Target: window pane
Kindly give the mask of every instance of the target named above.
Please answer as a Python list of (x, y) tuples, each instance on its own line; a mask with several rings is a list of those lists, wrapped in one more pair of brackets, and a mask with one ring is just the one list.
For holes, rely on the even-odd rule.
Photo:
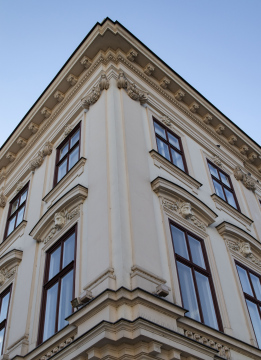
[(178, 138), (174, 136), (168, 132), (168, 135), (169, 143), (175, 147), (180, 150), (180, 147)]
[(80, 130), (79, 130), (72, 136), (70, 146), (71, 148), (75, 145), (77, 141), (79, 141), (80, 134)]
[[(9, 302), (10, 292), (8, 293), (3, 297), (2, 301), (0, 317), (0, 323), (7, 318), (7, 314), (8, 306)], [(1, 355), (1, 351), (0, 353)]]
[(69, 158), (69, 170), (75, 165), (79, 158), (79, 146), (78, 146), (70, 153)]
[(11, 215), (16, 211), (19, 205), (19, 199), (15, 200), (12, 204), (11, 209)]
[(237, 268), (239, 275), (242, 287), (244, 292), (248, 294), (253, 296), (253, 293), (251, 287), (246, 270), (237, 265)]
[(228, 176), (227, 176), (224, 174), (220, 172), (221, 181), (230, 188), (231, 188)]
[(75, 234), (73, 234), (64, 242), (63, 257), (63, 263), (62, 267), (64, 268), (66, 266), (72, 261), (74, 260), (74, 250), (75, 238)]
[(166, 136), (165, 129), (158, 124), (159, 123), (154, 122), (155, 132), (165, 139), (166, 139)]
[(58, 172), (57, 181), (58, 182), (66, 175), (67, 171), (67, 157), (60, 165), (58, 168)]
[(69, 146), (69, 145), (68, 141), (60, 150), (60, 155), (59, 160), (61, 159), (67, 154)]
[(7, 237), (14, 229), (16, 216), (14, 216), (9, 222), (7, 234)]
[(72, 270), (63, 277), (61, 283), (61, 290), (60, 299), (59, 310), (58, 327), (58, 331), (68, 324), (68, 322), (64, 319), (67, 317), (72, 313), (72, 310), (71, 301), (73, 297), (73, 270)]
[(61, 250), (61, 246), (59, 246), (52, 254), (51, 252), (50, 259), (49, 275), (48, 280), (49, 280), (55, 276), (60, 270), (60, 262)]
[(0, 355), (2, 352), (3, 342), (4, 338), (5, 328), (3, 328), (0, 332)]
[(20, 204), (21, 204), (26, 200), (27, 194), (27, 189), (21, 196), (20, 200)]
[(184, 171), (184, 167), (183, 160), (182, 156), (177, 152), (175, 150), (171, 149), (171, 152), (173, 163), (182, 170)]
[(200, 300), (204, 321), (205, 324), (212, 327), (216, 329), (218, 329), (218, 325), (215, 311), (212, 296), (208, 277), (205, 276), (195, 271), (196, 278), (198, 289)]
[(16, 228), (21, 222), (22, 222), (24, 214), (25, 206), (24, 206), (18, 211), (17, 216)]
[(158, 152), (163, 156), (170, 161), (170, 156), (168, 146), (162, 141), (158, 138), (155, 140), (157, 140)]
[(257, 306), (257, 305), (248, 300), (246, 300), (250, 316), (255, 333), (259, 347), (261, 347), (261, 321)]
[(251, 280), (253, 285), (256, 296), (257, 299), (261, 301), (261, 290), (260, 279), (256, 276), (250, 273)]
[(215, 189), (216, 194), (224, 200), (226, 201), (225, 198), (222, 187), (220, 184), (213, 179), (213, 181)]
[(57, 299), (58, 287), (58, 283), (57, 283), (47, 291), (46, 309), (45, 314), (44, 328), (43, 341), (44, 341), (55, 333), (55, 327), (56, 313)]
[(175, 253), (183, 257), (184, 258), (189, 259), (187, 247), (186, 243), (185, 236), (184, 232), (172, 225), (171, 224), (172, 239), (174, 243), (174, 249)]
[(194, 284), (192, 276), (192, 272), (190, 268), (179, 262), (177, 262), (178, 271), (179, 277), (182, 296), (184, 307), (186, 309), (190, 311), (185, 314), (185, 315), (194, 319), (198, 321), (201, 321), (195, 292)]
[(233, 193), (232, 194), (229, 190), (225, 189), (224, 189), (226, 194), (227, 200), (227, 202), (235, 208), (237, 209), (237, 207)]
[(188, 236), (190, 247), (191, 252), (192, 256), (192, 261), (196, 264), (205, 269), (206, 268), (201, 245), (200, 241), (197, 240), (190, 236)]
[(210, 164), (208, 162), (209, 170), (210, 168), (210, 173), (214, 176), (219, 179), (218, 173), (217, 169)]

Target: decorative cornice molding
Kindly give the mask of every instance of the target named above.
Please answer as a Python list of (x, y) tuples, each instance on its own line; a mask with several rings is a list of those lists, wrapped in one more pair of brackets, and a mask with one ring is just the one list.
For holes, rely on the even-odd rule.
[(237, 138), (235, 135), (231, 135), (228, 139), (229, 144), (234, 145), (235, 145), (238, 139)]
[(257, 154), (254, 152), (252, 152), (252, 153), (248, 155), (248, 159), (250, 163), (253, 163), (255, 160), (256, 159), (258, 158), (258, 154)]
[(106, 76), (106, 74), (102, 74), (98, 84), (92, 88), (91, 93), (85, 97), (81, 100), (81, 104), (83, 108), (89, 110), (90, 106), (96, 103), (100, 97), (103, 90), (107, 90), (109, 87), (109, 82)]
[(186, 94), (183, 90), (180, 89), (176, 91), (174, 95), (175, 99), (179, 101), (182, 101)]
[(215, 129), (215, 130), (218, 135), (222, 135), (225, 129), (225, 128), (226, 127), (221, 124), (219, 124)]
[(63, 100), (65, 96), (65, 94), (58, 90), (54, 93), (54, 98), (59, 102), (63, 101)]
[(50, 117), (52, 113), (52, 112), (49, 108), (45, 107), (41, 110), (41, 113), (46, 119)]
[(171, 82), (169, 78), (165, 77), (164, 76), (162, 80), (160, 80), (160, 85), (163, 89), (167, 89), (167, 88), (170, 83)]
[(10, 151), (8, 153), (7, 151), (6, 158), (10, 161), (8, 162), (13, 162), (16, 158), (17, 155)]
[(239, 152), (243, 155), (247, 155), (246, 154), (248, 151), (249, 150), (248, 146), (244, 144), (245, 145), (243, 145), (239, 148)]
[(198, 103), (194, 101), (194, 102), (191, 103), (189, 107), (189, 110), (193, 113), (197, 113), (197, 112), (199, 108), (200, 107)]
[(38, 125), (32, 122), (31, 122), (28, 127), (28, 129), (32, 132), (30, 133), (34, 134), (38, 131), (39, 127)]
[(127, 54), (126, 56), (129, 61), (133, 62), (137, 56), (139, 54), (133, 49), (131, 49)]
[(17, 268), (22, 259), (23, 253), (21, 250), (18, 250), (14, 249), (9, 252), (1, 257), (0, 260), (0, 287), (12, 277), (14, 276), (17, 270)]
[(66, 78), (68, 79), (66, 79), (68, 83), (70, 83), (71, 86), (73, 86), (77, 83), (78, 79), (78, 77), (74, 76), (76, 75), (71, 74)]
[(84, 69), (87, 69), (91, 66), (92, 62), (88, 57), (84, 56), (80, 61), (81, 65), (82, 65), (86, 68)]
[(250, 176), (252, 175), (247, 174), (241, 170), (240, 166), (236, 166), (233, 172), (236, 179), (236, 180), (241, 181), (246, 188), (254, 192), (256, 189), (256, 181)]
[(144, 73), (149, 76), (151, 76), (155, 69), (155, 67), (151, 64), (149, 62), (149, 65), (148, 63), (144, 69)]
[(202, 121), (206, 124), (210, 124), (212, 122), (213, 118), (214, 117), (210, 114), (208, 113), (203, 117)]
[(24, 148), (26, 145), (28, 141), (29, 140), (24, 139), (23, 137), (19, 137), (17, 140), (17, 144), (18, 144), (20, 148)]

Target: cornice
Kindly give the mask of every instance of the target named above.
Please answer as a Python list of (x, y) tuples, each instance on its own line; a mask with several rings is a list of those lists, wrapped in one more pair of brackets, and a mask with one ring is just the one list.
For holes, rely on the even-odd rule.
[[(260, 148), (253, 142), (221, 113), (206, 100), (173, 71), (119, 24), (107, 21), (102, 25), (97, 25), (83, 42), (35, 105), (22, 123), (1, 150), (2, 155), (0, 159), (1, 167), (8, 166), (7, 173), (11, 172), (19, 158), (25, 154), (29, 145), (33, 145), (61, 110), (71, 99), (90, 75), (96, 70), (100, 63), (106, 64), (110, 61), (118, 63), (122, 62), (131, 69), (142, 79), (164, 97), (188, 116), (221, 144), (228, 148), (258, 177), (260, 177), (261, 167)], [(96, 39), (101, 41), (100, 35), (105, 35), (106, 31), (110, 31), (128, 41), (129, 48), (125, 53), (121, 50), (113, 51), (109, 48), (111, 44), (106, 42), (107, 52), (98, 51), (93, 58), (87, 56), (89, 47), (94, 45)], [(41, 128), (36, 134), (41, 133), (33, 138), (33, 144), (31, 138), (24, 138), (21, 133), (32, 123)], [(16, 153), (10, 150), (16, 140), (25, 147)], [(65, 93), (58, 88), (64, 80), (67, 84), (73, 79), (71, 86)], [(78, 64), (83, 67), (81, 74), (76, 76), (72, 70)], [(54, 95), (58, 102), (54, 103), (54, 107), (50, 108), (49, 101)], [(164, 75), (157, 79), (153, 68), (159, 70)], [(145, 68), (139, 64), (140, 59), (145, 57), (147, 61)], [(6, 155), (12, 163), (8, 165), (3, 159)], [(248, 149), (243, 155), (240, 151), (244, 147)], [(82, 63), (88, 57), (88, 66)], [(37, 114), (38, 121), (33, 120)], [(43, 118), (39, 120), (39, 112)], [(117, 40), (113, 37), (112, 42)]]

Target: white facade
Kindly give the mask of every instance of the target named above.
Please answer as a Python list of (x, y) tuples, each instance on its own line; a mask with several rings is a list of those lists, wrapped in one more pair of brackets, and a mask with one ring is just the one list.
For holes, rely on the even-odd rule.
[[(243, 293), (236, 265), (246, 270), (254, 283), (252, 276), (261, 276), (261, 185), (261, 170), (260, 147), (118, 23), (108, 19), (94, 27), (3, 146), (0, 153), (0, 228), (3, 241), (0, 246), (0, 297), (11, 289), (8, 313), (1, 325), (5, 332), (2, 356), (12, 359), (133, 359), (146, 359), (159, 358), (164, 360), (221, 358), (241, 360), (260, 358), (261, 330), (261, 319), (256, 317), (256, 324), (252, 324), (246, 301), (250, 299)], [(44, 286), (47, 259), (53, 246), (66, 237), (70, 230), (76, 228), (75, 257), (64, 268), (71, 266), (74, 272), (73, 296), (69, 299), (78, 298), (85, 292), (93, 298), (81, 306), (67, 318), (68, 324), (53, 335), (44, 339), (46, 325), (45, 314), (53, 315), (44, 296), (51, 285)], [(208, 296), (205, 287), (203, 300), (198, 286), (197, 300), (201, 309), (201, 320), (192, 319), (193, 310), (184, 308), (185, 291), (192, 291), (188, 281), (184, 283), (177, 269), (178, 262), (209, 279), (216, 318), (220, 326), (207, 326), (204, 305)], [(188, 236), (195, 236), (204, 254), (205, 270), (200, 270), (179, 257), (176, 240), (171, 237), (170, 224)], [(153, 123), (154, 119), (169, 133), (177, 136), (186, 169), (182, 170), (161, 155)], [(71, 139), (78, 126), (80, 130), (79, 145), (78, 158), (60, 181), (55, 180), (56, 169), (62, 164), (57, 157), (57, 151)], [(210, 161), (219, 174), (228, 174), (231, 182), (221, 189), (233, 189), (238, 206), (238, 210), (218, 196), (209, 168)], [(260, 300), (257, 287), (253, 302), (257, 307)], [(22, 198), (26, 185), (28, 190), (26, 203)], [(18, 210), (26, 208), (20, 222)], [(15, 199), (20, 199), (20, 207), (15, 208)], [(15, 216), (16, 225), (10, 225)]]

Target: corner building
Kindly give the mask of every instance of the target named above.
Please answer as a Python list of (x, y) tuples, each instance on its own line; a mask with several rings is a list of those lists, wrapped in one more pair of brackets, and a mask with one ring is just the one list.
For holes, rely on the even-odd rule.
[(261, 228), (260, 213), (261, 199), (260, 174), (261, 170), (260, 147), (119, 23), (106, 18), (101, 24), (97, 23), (0, 149), (0, 214), (1, 218), (0, 273), (0, 329), (1, 355), (3, 359), (45, 360), (49, 359), (90, 360), (122, 359), (203, 360), (219, 359), (236, 360), (261, 359)]

